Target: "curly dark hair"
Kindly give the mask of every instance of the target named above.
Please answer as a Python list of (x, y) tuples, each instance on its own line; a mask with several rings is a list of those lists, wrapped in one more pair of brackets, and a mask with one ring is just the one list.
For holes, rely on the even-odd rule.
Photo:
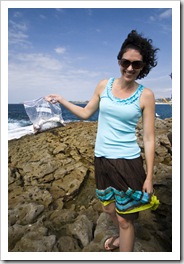
[(137, 77), (137, 79), (141, 79), (148, 75), (151, 69), (157, 65), (157, 61), (156, 54), (159, 49), (152, 46), (152, 39), (143, 38), (141, 34), (138, 34), (136, 30), (132, 30), (128, 35), (124, 42), (123, 43), (117, 57), (118, 60), (122, 59), (123, 54), (129, 49), (134, 49), (139, 51), (143, 58), (143, 61), (145, 64), (144, 68), (142, 69), (140, 73)]

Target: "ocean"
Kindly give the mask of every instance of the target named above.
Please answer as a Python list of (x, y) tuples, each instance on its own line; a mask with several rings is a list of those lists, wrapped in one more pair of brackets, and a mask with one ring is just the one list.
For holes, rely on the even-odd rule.
[[(33, 134), (33, 127), (27, 115), (23, 104), (8, 104), (8, 140), (19, 138), (25, 135), (29, 134)], [(157, 118), (163, 119), (172, 117), (172, 108), (170, 105), (166, 104), (156, 104), (156, 109), (155, 114)], [(65, 108), (61, 105), (62, 115), (62, 116), (66, 124), (71, 122), (80, 121), (80, 119), (71, 113)], [(98, 111), (87, 121), (97, 121), (98, 119)], [(86, 105), (84, 104), (77, 104), (83, 107)]]

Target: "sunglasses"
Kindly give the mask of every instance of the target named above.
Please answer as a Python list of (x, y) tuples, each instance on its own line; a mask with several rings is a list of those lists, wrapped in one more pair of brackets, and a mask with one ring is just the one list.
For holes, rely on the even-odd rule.
[(131, 62), (131, 61), (125, 59), (121, 59), (120, 61), (120, 65), (124, 68), (126, 69), (131, 65), (133, 69), (137, 69), (137, 70), (142, 68), (145, 64), (143, 61), (135, 61)]

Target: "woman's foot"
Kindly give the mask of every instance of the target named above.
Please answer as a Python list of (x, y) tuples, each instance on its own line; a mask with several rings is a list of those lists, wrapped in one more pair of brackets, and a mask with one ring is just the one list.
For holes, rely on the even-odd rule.
[(105, 250), (110, 251), (112, 251), (118, 248), (119, 248), (119, 236), (118, 235), (110, 237), (105, 240), (104, 245)]

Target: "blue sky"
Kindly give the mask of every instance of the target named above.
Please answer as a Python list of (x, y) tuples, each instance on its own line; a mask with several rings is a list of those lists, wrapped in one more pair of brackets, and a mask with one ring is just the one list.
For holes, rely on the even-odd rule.
[(117, 55), (121, 45), (129, 32), (133, 29), (135, 29), (146, 37), (151, 38), (154, 46), (160, 48), (158, 55), (158, 63), (157, 67), (153, 69), (147, 77), (138, 81), (153, 90), (156, 98), (163, 97), (170, 97), (172, 92), (172, 83), (169, 75), (172, 71), (172, 8), (54, 8), (8, 8), (8, 42), (9, 48), (8, 53), (9, 57), (8, 66), (8, 103), (17, 103), (38, 98), (51, 93), (59, 93), (69, 100), (89, 100), (92, 96), (95, 88), (97, 84), (101, 79), (120, 76), (119, 68), (117, 62)]

